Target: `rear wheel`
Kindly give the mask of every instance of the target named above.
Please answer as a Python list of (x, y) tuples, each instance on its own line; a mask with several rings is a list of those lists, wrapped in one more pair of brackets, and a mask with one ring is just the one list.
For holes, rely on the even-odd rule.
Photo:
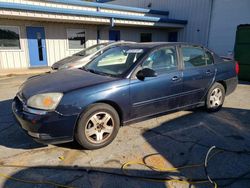
[(80, 145), (87, 149), (97, 149), (105, 146), (109, 144), (113, 141), (117, 134), (120, 126), (120, 121), (119, 116), (115, 109), (109, 105), (107, 104), (102, 103), (98, 103), (98, 104), (91, 105), (82, 115), (79, 121), (78, 120), (78, 124), (76, 132), (76, 139)]
[(223, 85), (219, 83), (214, 83), (214, 84), (210, 89), (207, 95), (206, 103), (206, 107), (208, 111), (213, 112), (215, 112), (220, 110), (224, 102), (225, 96), (225, 89)]

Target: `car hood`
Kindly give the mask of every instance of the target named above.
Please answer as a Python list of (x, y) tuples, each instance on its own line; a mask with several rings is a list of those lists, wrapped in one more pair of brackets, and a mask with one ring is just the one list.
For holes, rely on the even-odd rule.
[(59, 67), (60, 67), (67, 64), (72, 63), (79, 62), (77, 61), (82, 61), (86, 58), (84, 56), (80, 56), (75, 55), (71, 56), (70, 56), (63, 59), (59, 61), (58, 61), (52, 65), (52, 69), (59, 69)]
[(72, 70), (66, 70), (60, 71), (53, 73), (49, 73), (32, 77), (30, 78), (22, 85), (21, 92), (24, 98), (28, 99), (30, 97), (37, 94), (41, 93), (56, 92), (60, 92), (64, 93), (69, 91), (94, 85), (108, 82), (120, 79), (118, 78), (112, 77), (99, 75), (92, 73), (79, 69), (74, 69)]

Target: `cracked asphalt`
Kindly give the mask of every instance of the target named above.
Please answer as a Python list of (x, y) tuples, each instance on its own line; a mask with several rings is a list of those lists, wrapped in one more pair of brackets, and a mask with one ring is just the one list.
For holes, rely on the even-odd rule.
[[(226, 98), (225, 104), (222, 110), (216, 113), (208, 113), (202, 109), (198, 109), (187, 111), (181, 111), (127, 126), (121, 128), (117, 137), (112, 144), (104, 148), (92, 151), (82, 149), (77, 143), (44, 146), (35, 142), (23, 132), (14, 119), (11, 110), (11, 102), (21, 84), (27, 79), (28, 75), (0, 78), (0, 187), (6, 188), (33, 187), (41, 188), (46, 187), (59, 187), (63, 185), (70, 187), (93, 187), (97, 188), (116, 187), (155, 187), (208, 188), (214, 186), (209, 183), (203, 183), (191, 185), (186, 183), (174, 182), (149, 181), (114, 174), (123, 174), (139, 176), (147, 176), (159, 178), (206, 179), (206, 175), (203, 166), (188, 168), (183, 168), (169, 172), (159, 172), (137, 164), (129, 166), (125, 171), (121, 171), (121, 166), (128, 161), (136, 161), (143, 162), (150, 166), (161, 168), (170, 168), (203, 163), (208, 149), (212, 146), (217, 146), (219, 153), (209, 160), (207, 169), (211, 178), (215, 180), (219, 187), (242, 188), (250, 187), (250, 83), (239, 84), (236, 91)], [(6, 176), (31, 182), (27, 183), (14, 180), (3, 176)], [(58, 183), (52, 185), (51, 182)], [(227, 180), (223, 178), (232, 178)]]

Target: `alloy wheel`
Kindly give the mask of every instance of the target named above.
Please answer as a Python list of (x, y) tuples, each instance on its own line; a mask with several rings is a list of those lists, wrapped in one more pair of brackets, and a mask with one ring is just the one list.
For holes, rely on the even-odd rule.
[(219, 88), (215, 88), (212, 92), (209, 99), (210, 104), (212, 108), (216, 108), (220, 106), (222, 104), (223, 96), (222, 90)]
[(87, 122), (87, 124), (85, 127), (85, 134), (88, 141), (95, 144), (99, 144), (104, 142), (111, 136), (113, 131), (114, 131), (114, 121), (112, 117), (109, 113), (105, 112), (98, 112), (91, 116)]

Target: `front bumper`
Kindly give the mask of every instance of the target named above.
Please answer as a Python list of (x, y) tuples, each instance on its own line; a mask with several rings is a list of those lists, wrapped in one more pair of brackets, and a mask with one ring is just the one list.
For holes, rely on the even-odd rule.
[(28, 112), (25, 111), (23, 102), (17, 97), (15, 97), (12, 104), (12, 110), (17, 120), (22, 128), (23, 129), (24, 129), (26, 133), (32, 137), (35, 141), (46, 144), (54, 144), (68, 142), (72, 141), (74, 137), (74, 129), (77, 119), (77, 115), (65, 116), (54, 111), (52, 112), (47, 112), (39, 115)]

